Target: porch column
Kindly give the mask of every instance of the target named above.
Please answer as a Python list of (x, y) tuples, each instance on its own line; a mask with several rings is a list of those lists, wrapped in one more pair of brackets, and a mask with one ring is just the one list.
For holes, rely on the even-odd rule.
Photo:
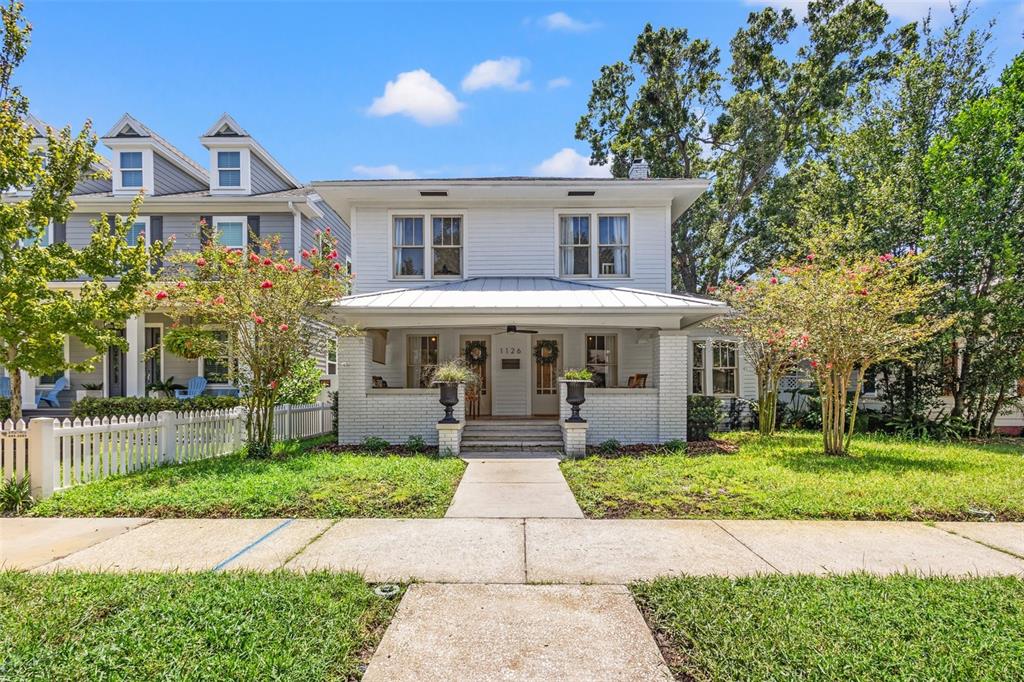
[(370, 386), (370, 369), (373, 347), (372, 340), (369, 336), (361, 334), (356, 336), (339, 336), (337, 340), (338, 433), (337, 438), (339, 444), (359, 442), (365, 434), (358, 430), (365, 420), (365, 412), (368, 408), (366, 398), (367, 391)]
[(146, 392), (145, 387), (145, 314), (129, 317), (126, 322), (126, 338), (128, 346), (125, 358), (125, 374), (126, 388), (125, 395), (130, 396), (144, 396)]
[(21, 375), (21, 393), (22, 409), (31, 409), (35, 408), (36, 382), (36, 378), (31, 376), (25, 370), (19, 370)]
[(661, 330), (658, 337), (657, 354), (657, 364), (659, 399), (659, 442), (663, 443), (674, 439), (687, 440), (687, 405), (689, 364), (688, 359), (688, 333), (677, 330)]

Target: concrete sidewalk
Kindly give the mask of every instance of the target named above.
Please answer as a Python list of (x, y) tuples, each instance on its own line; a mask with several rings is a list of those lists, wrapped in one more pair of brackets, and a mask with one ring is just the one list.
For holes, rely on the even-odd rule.
[(534, 457), (498, 459), (465, 459), (468, 465), (445, 516), (449, 518), (583, 518), (583, 514), (558, 466), (559, 459), (544, 456)]
[(356, 571), (371, 581), (422, 581), (442, 583), (497, 583), (618, 584), (670, 575), (838, 574), (864, 572), (879, 575), (907, 572), (925, 575), (1024, 575), (1024, 523), (925, 524), (905, 522), (516, 519), (345, 519), (341, 520), (235, 519), (0, 519), (0, 567), (23, 570), (148, 571), (263, 570), (311, 570)]

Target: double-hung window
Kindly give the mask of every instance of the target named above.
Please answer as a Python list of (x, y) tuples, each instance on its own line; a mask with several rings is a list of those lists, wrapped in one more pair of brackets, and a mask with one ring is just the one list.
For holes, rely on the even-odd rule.
[(230, 384), (230, 369), (232, 365), (230, 352), (227, 350), (228, 346), (228, 332), (223, 330), (215, 330), (213, 335), (226, 351), (217, 357), (205, 357), (201, 358), (202, 364), (202, 375), (210, 384)]
[(562, 276), (589, 276), (591, 255), (590, 222), (590, 215), (566, 215), (559, 218), (560, 247), (560, 271)]
[(616, 335), (586, 335), (586, 366), (593, 374), (593, 385), (598, 388), (613, 387), (617, 385)]
[(126, 242), (130, 245), (135, 246), (141, 237), (145, 245), (149, 243), (148, 235), (149, 217), (139, 217), (132, 225), (129, 229), (126, 235)]
[(247, 241), (247, 219), (243, 216), (235, 216), (231, 217), (214, 217), (214, 227), (220, 236), (220, 244), (227, 247), (244, 249)]
[(338, 347), (336, 339), (329, 339), (327, 344), (326, 365), (326, 372), (329, 377), (333, 378), (337, 372), (337, 355)]
[(738, 373), (737, 354), (737, 346), (735, 342), (721, 341), (713, 341), (712, 346), (712, 389), (714, 395), (725, 396), (737, 395), (737, 377)]
[(702, 395), (706, 393), (705, 373), (705, 356), (706, 342), (702, 341), (695, 341), (692, 345), (692, 370), (691, 393), (698, 395)]
[(217, 151), (217, 162), (218, 182), (220, 187), (241, 187), (241, 151)]
[(599, 231), (598, 246), (598, 276), (629, 277), (629, 268), (630, 228), (628, 215), (605, 215), (598, 218)]
[(433, 372), (438, 363), (438, 336), (436, 335), (409, 336), (407, 342), (407, 387), (414, 388), (429, 388)]
[(119, 156), (120, 162), (121, 186), (125, 188), (143, 188), (143, 153), (140, 151), (122, 151)]
[(393, 223), (393, 276), (398, 277), (412, 277), (423, 278), (425, 272), (424, 268), (425, 260), (424, 222), (423, 216), (408, 216), (404, 217), (395, 217)]
[(458, 216), (432, 216), (432, 277), (460, 277), (462, 272), (462, 218)]

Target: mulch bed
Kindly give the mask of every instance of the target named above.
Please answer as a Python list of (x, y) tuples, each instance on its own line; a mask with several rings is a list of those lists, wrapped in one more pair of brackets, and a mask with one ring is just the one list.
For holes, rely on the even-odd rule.
[[(611, 459), (622, 457), (641, 457), (653, 455), (663, 455), (678, 452), (657, 444), (637, 443), (639, 444), (618, 445), (614, 451), (607, 451), (594, 446), (588, 448), (588, 455)], [(738, 445), (722, 440), (709, 440), (686, 442), (685, 454), (693, 456), (716, 454), (735, 454), (739, 449)]]
[(386, 449), (369, 451), (360, 444), (332, 444), (318, 446), (313, 448), (313, 452), (329, 452), (351, 454), (360, 454), (376, 456), (386, 456), (390, 455), (403, 456), (414, 456), (418, 455), (437, 456), (438, 452), (438, 446), (427, 446), (415, 450), (401, 444), (389, 445)]

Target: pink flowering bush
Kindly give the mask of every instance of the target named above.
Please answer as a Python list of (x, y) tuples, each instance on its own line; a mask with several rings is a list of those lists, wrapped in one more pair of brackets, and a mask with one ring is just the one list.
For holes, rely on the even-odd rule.
[[(273, 438), (273, 409), (279, 388), (299, 361), (325, 345), (328, 331), (332, 326), (328, 314), (331, 303), (349, 292), (349, 277), (343, 270), (333, 267), (339, 254), (332, 248), (325, 256), (316, 253), (302, 254), (310, 265), (302, 266), (281, 249), (276, 238), (251, 244), (246, 252), (220, 245), (216, 234), (199, 252), (177, 252), (173, 257), (174, 283), (149, 293), (171, 317), (174, 329), (189, 330), (223, 329), (227, 340), (215, 340), (217, 355), (230, 358), (229, 366), (235, 379), (244, 389), (244, 403), (248, 409), (247, 431), (248, 451), (251, 456), (268, 456)], [(334, 244), (329, 234), (319, 237), (324, 244)], [(204, 352), (213, 356), (213, 349), (207, 348)]]

